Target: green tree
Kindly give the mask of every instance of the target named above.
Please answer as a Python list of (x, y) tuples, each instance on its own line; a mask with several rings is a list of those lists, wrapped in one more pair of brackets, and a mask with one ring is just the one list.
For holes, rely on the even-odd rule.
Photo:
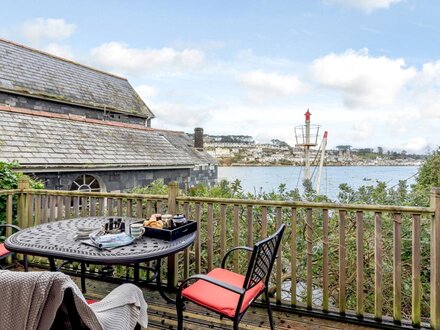
[(419, 191), (425, 192), (433, 187), (440, 187), (440, 149), (436, 151), (428, 157), (420, 169), (416, 182), (415, 189)]
[[(0, 162), (0, 190), (18, 189), (18, 180), (26, 175), (16, 170), (21, 166), (16, 162), (8, 163), (4, 162)], [(6, 219), (6, 211), (7, 195), (0, 195), (0, 223), (5, 223)], [(41, 189), (45, 186), (39, 181), (31, 179), (30, 182), (30, 187), (33, 189)], [(13, 207), (14, 211), (13, 214), (16, 214), (17, 202), (15, 197)]]

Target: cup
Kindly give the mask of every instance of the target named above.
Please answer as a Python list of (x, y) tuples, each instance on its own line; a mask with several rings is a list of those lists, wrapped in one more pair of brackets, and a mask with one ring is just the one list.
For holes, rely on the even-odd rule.
[(173, 215), (171, 214), (166, 214), (162, 215), (162, 220), (164, 224), (164, 228), (168, 228), (172, 227), (172, 221), (171, 221), (173, 217)]
[(130, 225), (130, 236), (135, 237), (133, 238), (138, 239), (142, 237), (145, 232), (145, 229), (142, 223), (136, 223)]

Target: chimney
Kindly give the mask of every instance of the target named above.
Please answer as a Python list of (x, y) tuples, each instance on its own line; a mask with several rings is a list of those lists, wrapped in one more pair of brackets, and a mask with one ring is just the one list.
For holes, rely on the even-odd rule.
[(195, 128), (194, 131), (194, 148), (195, 148), (200, 151), (203, 151), (203, 128)]

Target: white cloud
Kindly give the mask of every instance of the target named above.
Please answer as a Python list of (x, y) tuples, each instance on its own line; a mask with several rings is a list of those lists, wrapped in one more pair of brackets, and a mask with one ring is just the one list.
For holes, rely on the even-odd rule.
[(141, 74), (159, 70), (164, 71), (168, 69), (181, 70), (190, 70), (200, 67), (205, 62), (205, 56), (203, 52), (197, 49), (185, 49), (180, 51), (172, 48), (150, 49), (130, 48), (127, 44), (116, 42), (111, 42), (100, 45), (99, 47), (92, 49), (91, 53), (93, 57), (93, 61), (105, 68), (132, 74)]
[(75, 58), (74, 57), (71, 46), (54, 43), (49, 43), (44, 49), (45, 51), (49, 53), (63, 58), (71, 59)]
[(43, 41), (52, 40), (64, 40), (68, 38), (75, 32), (77, 28), (75, 24), (67, 23), (64, 19), (44, 18), (39, 17), (35, 19), (24, 22), (22, 26), (22, 33), (25, 38), (33, 44), (38, 44)]
[(375, 10), (380, 9), (388, 9), (391, 5), (396, 4), (403, 0), (326, 0), (323, 2), (329, 3), (342, 5), (342, 6), (361, 10), (367, 13), (370, 13)]
[(403, 144), (403, 149), (412, 152), (421, 152), (425, 151), (429, 144), (427, 141), (424, 137), (417, 137), (410, 139), (404, 146)]
[(153, 103), (151, 107), (153, 110), (157, 119), (154, 124), (155, 127), (188, 131), (192, 131), (196, 127), (202, 127), (211, 120), (213, 113), (222, 111), (221, 106), (197, 106), (180, 103), (163, 102), (158, 104)]
[(324, 86), (341, 92), (343, 96), (346, 106), (355, 108), (364, 107), (374, 107), (392, 104), (400, 91), (416, 75), (416, 71), (413, 67), (406, 68), (404, 59), (390, 59), (384, 56), (378, 57), (369, 56), (368, 50), (364, 49), (357, 52), (353, 50), (349, 50), (342, 54), (330, 54), (318, 59), (314, 61), (311, 67), (312, 75), (317, 82)]
[(440, 91), (430, 88), (426, 90), (417, 90), (414, 94), (414, 101), (419, 110), (421, 115), (426, 118), (440, 118)]
[(305, 85), (294, 75), (285, 75), (275, 72), (265, 72), (257, 70), (255, 71), (248, 72), (239, 75), (238, 79), (241, 84), (259, 93), (262, 93), (268, 95), (273, 95), (284, 96), (301, 93), (305, 90)]
[(423, 117), (434, 118), (440, 118), (440, 60), (434, 62), (430, 62), (423, 64), (422, 69), (417, 75), (413, 88), (410, 95), (415, 107), (419, 108), (419, 112)]
[(157, 89), (155, 87), (147, 85), (140, 85), (135, 88), (136, 91), (141, 97), (144, 101), (146, 103), (148, 103), (150, 99), (155, 97), (158, 93)]

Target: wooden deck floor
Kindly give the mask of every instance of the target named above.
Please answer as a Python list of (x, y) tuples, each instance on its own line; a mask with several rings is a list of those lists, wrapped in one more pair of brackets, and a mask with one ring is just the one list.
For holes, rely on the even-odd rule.
[[(292, 313), (274, 311), (274, 316), (276, 329), (323, 329), (327, 330), (334, 329), (350, 329), (357, 330), (370, 328), (339, 322), (297, 315)], [(177, 325), (176, 311), (173, 305), (167, 303), (162, 299), (157, 291), (147, 289), (143, 289), (146, 300), (148, 304), (149, 329), (176, 329)], [(226, 319), (220, 320), (219, 316), (193, 304), (188, 304), (184, 315), (185, 319), (184, 324), (185, 329), (232, 329), (232, 322)], [(257, 307), (251, 307), (240, 324), (240, 329), (253, 330), (269, 329), (267, 313), (265, 309)], [(84, 295), (88, 298), (100, 299), (112, 290), (117, 285), (108, 283), (91, 280), (87, 280), (87, 293)], [(76, 281), (79, 286), (79, 278), (72, 277)]]

